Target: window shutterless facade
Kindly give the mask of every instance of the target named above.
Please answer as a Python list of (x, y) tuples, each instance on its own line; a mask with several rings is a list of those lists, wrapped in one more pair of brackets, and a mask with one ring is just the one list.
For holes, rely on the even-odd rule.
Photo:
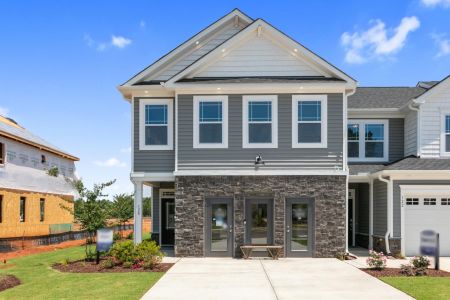
[(389, 147), (388, 124), (388, 120), (349, 120), (347, 127), (348, 149), (348, 158), (350, 162), (359, 161), (371, 162), (384, 161), (388, 161), (389, 154), (388, 151)]
[(441, 142), (441, 155), (444, 156), (450, 156), (450, 112), (447, 111), (442, 113), (442, 117)]
[(193, 123), (193, 148), (228, 148), (228, 96), (194, 96)]
[(20, 197), (20, 205), (19, 210), (20, 208), (19, 217), (19, 221), (21, 222), (25, 222), (26, 218), (26, 198), (24, 197)]
[(292, 100), (292, 148), (327, 148), (327, 95), (293, 95)]
[(243, 148), (278, 148), (278, 103), (276, 95), (256, 95), (254, 96), (243, 96)]
[(173, 99), (140, 99), (140, 150), (173, 150)]
[(45, 200), (46, 199), (42, 198), (40, 200), (40, 222), (43, 222), (45, 219)]

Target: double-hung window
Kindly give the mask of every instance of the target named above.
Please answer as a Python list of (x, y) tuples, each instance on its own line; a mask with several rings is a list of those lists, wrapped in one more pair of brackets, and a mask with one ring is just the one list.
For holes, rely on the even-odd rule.
[(347, 125), (348, 155), (349, 161), (365, 161), (370, 162), (383, 161), (387, 161), (389, 156), (388, 149), (389, 149), (388, 145), (389, 141), (388, 136), (388, 120), (349, 120)]
[(450, 156), (450, 112), (447, 111), (442, 114), (442, 124), (441, 145), (441, 155), (444, 156)]
[(140, 150), (173, 150), (173, 103), (171, 99), (140, 99)]
[(327, 95), (294, 95), (292, 99), (292, 148), (327, 148)]
[(194, 125), (193, 132), (193, 142), (194, 148), (228, 148), (228, 96), (194, 96), (194, 105), (193, 116), (194, 120), (193, 125)]
[(278, 148), (278, 118), (277, 95), (259, 95), (257, 96), (243, 96), (243, 148)]

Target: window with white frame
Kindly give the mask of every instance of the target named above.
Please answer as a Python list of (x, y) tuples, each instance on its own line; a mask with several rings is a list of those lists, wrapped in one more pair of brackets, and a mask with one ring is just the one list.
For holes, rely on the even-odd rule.
[(388, 120), (349, 120), (347, 128), (348, 154), (349, 161), (387, 161), (389, 156), (388, 149), (389, 138), (388, 135)]
[(173, 104), (171, 99), (140, 99), (140, 150), (173, 150)]
[(194, 148), (228, 148), (228, 96), (194, 96), (193, 123), (194, 126), (193, 131), (193, 142)]
[(277, 95), (259, 95), (257, 96), (243, 96), (243, 148), (278, 148), (278, 118)]
[(292, 101), (292, 148), (323, 148), (327, 147), (327, 95), (294, 95)]
[(450, 113), (448, 112), (447, 112), (443, 114), (442, 139), (441, 144), (442, 142), (441, 149), (441, 154), (446, 156), (450, 155)]

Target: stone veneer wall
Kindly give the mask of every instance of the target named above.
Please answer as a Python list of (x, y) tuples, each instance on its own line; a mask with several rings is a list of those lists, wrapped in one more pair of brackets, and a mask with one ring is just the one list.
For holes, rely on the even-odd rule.
[(205, 197), (231, 197), (234, 201), (234, 235), (235, 257), (241, 256), (239, 246), (244, 243), (244, 206), (245, 197), (258, 196), (271, 196), (274, 200), (274, 245), (284, 245), (285, 225), (285, 198), (294, 198), (302, 196), (313, 197), (315, 201), (315, 225), (314, 230), (315, 246), (313, 257), (332, 257), (345, 252), (346, 228), (346, 209), (345, 205), (346, 199), (346, 176), (177, 176), (175, 180), (175, 255), (180, 256), (204, 256)]

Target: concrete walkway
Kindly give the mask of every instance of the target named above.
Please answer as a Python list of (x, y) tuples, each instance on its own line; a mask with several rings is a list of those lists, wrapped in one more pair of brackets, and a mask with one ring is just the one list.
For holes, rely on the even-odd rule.
[(259, 299), (378, 299), (411, 299), (409, 296), (350, 265), (344, 262), (334, 259), (292, 258), (275, 261), (263, 259), (249, 260), (242, 260), (226, 258), (182, 258), (144, 295), (142, 299)]

